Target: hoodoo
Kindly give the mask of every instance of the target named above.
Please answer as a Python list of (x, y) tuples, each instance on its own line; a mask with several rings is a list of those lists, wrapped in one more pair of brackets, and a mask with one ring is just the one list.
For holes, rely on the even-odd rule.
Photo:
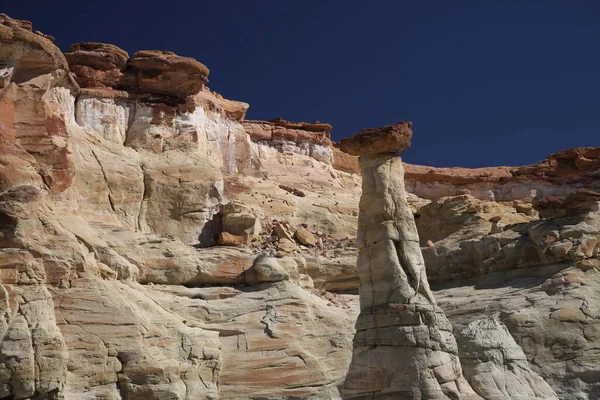
[(412, 122), (401, 122), (395, 125), (361, 131), (351, 138), (341, 141), (341, 150), (358, 156), (362, 177), (362, 194), (360, 199), (357, 238), (359, 251), (357, 265), (360, 282), (360, 314), (357, 321), (352, 360), (345, 382), (344, 399), (479, 399), (463, 376), (456, 343), (451, 326), (444, 313), (437, 305), (429, 286), (415, 222), (407, 201), (402, 160), (397, 154), (409, 148), (412, 135)]

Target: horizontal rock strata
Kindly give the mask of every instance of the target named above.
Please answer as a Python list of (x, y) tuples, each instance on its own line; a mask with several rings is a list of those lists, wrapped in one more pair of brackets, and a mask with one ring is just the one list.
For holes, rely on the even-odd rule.
[[(392, 272), (376, 270), (387, 282), (372, 287), (380, 300), (396, 286), (392, 302), (372, 301), (371, 317), (358, 319), (357, 345), (372, 344), (382, 353), (362, 364), (389, 365), (402, 369), (411, 363), (404, 357), (390, 357), (386, 349), (401, 347), (415, 356), (406, 376), (431, 379), (418, 390), (440, 396), (463, 391), (464, 380), (457, 378), (458, 353), (468, 381), (478, 393), (499, 393), (517, 399), (523, 394), (547, 395), (540, 378), (563, 400), (590, 400), (600, 391), (599, 314), (600, 260), (598, 211), (597, 148), (573, 149), (558, 153), (535, 166), (489, 171), (406, 166), (408, 189), (416, 191), (398, 208), (401, 190), (393, 189), (384, 206), (374, 200), (367, 208), (404, 209), (397, 227), (373, 213), (367, 242), (356, 241), (361, 179), (358, 158), (330, 145), (330, 125), (283, 121), (244, 121), (249, 104), (224, 98), (205, 86), (208, 70), (195, 61), (164, 52), (142, 52), (131, 55), (113, 45), (87, 42), (74, 45), (64, 56), (48, 36), (34, 30), (31, 23), (0, 16), (0, 314), (0, 398), (66, 399), (160, 399), (339, 398), (352, 356), (351, 340), (359, 311), (357, 253), (390, 237), (388, 246), (372, 254), (383, 265), (405, 266), (406, 283)], [(353, 381), (359, 391), (374, 383), (395, 389), (409, 382), (389, 380), (392, 368), (367, 381), (359, 373)], [(401, 135), (384, 145), (373, 142), (371, 148), (400, 149), (407, 140), (406, 127), (394, 129)], [(491, 316), (509, 331), (495, 342), (496, 324), (468, 325)], [(423, 276), (418, 241), (411, 218), (415, 219), (427, 265), (427, 281)], [(456, 353), (448, 318), (457, 331), (467, 331)], [(400, 162), (376, 157), (395, 177)], [(413, 363), (421, 368), (424, 377), (414, 375)], [(424, 282), (431, 282), (434, 291), (425, 290)], [(438, 305), (429, 300), (434, 292)]]
[(290, 152), (298, 154), (310, 156), (318, 161), (323, 162), (330, 165), (333, 164), (333, 152), (330, 139), (331, 125), (316, 122), (311, 124), (302, 122), (296, 123), (277, 118), (269, 121), (244, 121), (244, 128), (253, 142), (273, 148), (280, 152)]

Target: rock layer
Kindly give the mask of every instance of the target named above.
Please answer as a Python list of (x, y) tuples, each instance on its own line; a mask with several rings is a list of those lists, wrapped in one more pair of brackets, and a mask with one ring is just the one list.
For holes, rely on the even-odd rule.
[(543, 197), (556, 195), (565, 196), (584, 188), (591, 188), (600, 189), (600, 151), (596, 148), (577, 148), (566, 150), (550, 155), (545, 159), (535, 164), (516, 167), (459, 168), (437, 168), (428, 166), (412, 165), (406, 165), (406, 176), (407, 190), (423, 198), (433, 199), (460, 194), (461, 191), (469, 190), (472, 195), (482, 200), (495, 201), (507, 201), (518, 200), (529, 201), (536, 196)]
[[(359, 252), (357, 265), (359, 278), (360, 312), (357, 322), (352, 361), (345, 382), (344, 391), (345, 399), (479, 399), (463, 377), (456, 343), (451, 326), (443, 312), (437, 305), (429, 287), (415, 223), (406, 199), (402, 161), (393, 153), (401, 147), (386, 147), (390, 140), (397, 142), (397, 138), (385, 137), (385, 128), (380, 135), (373, 135), (374, 129), (361, 133), (346, 141), (346, 146), (361, 150), (365, 141), (372, 141), (359, 159), (363, 181), (358, 224), (357, 245)], [(371, 149), (387, 149), (392, 152), (373, 154)], [(410, 138), (413, 132), (407, 132), (404, 137)]]
[(65, 55), (71, 70), (75, 75), (77, 82), (83, 87), (87, 88), (124, 90), (132, 93), (139, 97), (154, 102), (183, 103), (187, 97), (198, 93), (203, 89), (208, 79), (209, 71), (205, 65), (191, 58), (179, 56), (172, 52), (155, 50), (146, 50), (138, 51), (130, 58), (127, 52), (114, 45), (94, 42), (85, 42), (73, 44)]
[(127, 52), (114, 45), (101, 43), (89, 42), (85, 42), (71, 45), (69, 50), (65, 55), (70, 69), (79, 85), (86, 88), (115, 88), (119, 87), (129, 56)]
[(407, 150), (410, 146), (410, 141), (412, 137), (412, 122), (408, 121), (377, 128), (363, 129), (350, 139), (343, 139), (340, 143), (340, 149), (349, 154), (355, 156), (374, 155), (388, 152), (397, 153)]
[(279, 152), (291, 152), (297, 154), (310, 156), (318, 161), (326, 163), (330, 165), (333, 164), (333, 152), (330, 139), (331, 125), (317, 122), (313, 123), (297, 122), (292, 122), (279, 118), (268, 121), (244, 121), (244, 127), (252, 141), (260, 145), (275, 149)]
[[(337, 178), (331, 166), (306, 155), (288, 154), (253, 143), (241, 124), (248, 104), (223, 99), (203, 86), (208, 71), (191, 62), (166, 53), (138, 54), (137, 70), (144, 78), (162, 81), (172, 93), (151, 85), (124, 87), (134, 67), (123, 63), (129, 56), (113, 46), (93, 43), (72, 47), (70, 73), (63, 55), (47, 38), (33, 33), (28, 23), (0, 18), (0, 62), (3, 66), (0, 93), (0, 363), (0, 397), (77, 400), (84, 399), (167, 399), (188, 400), (226, 398), (270, 397), (335, 398), (350, 358), (352, 310), (332, 305), (325, 297), (310, 291), (312, 283), (293, 237), (293, 257), (258, 257), (258, 247), (266, 235), (259, 222), (285, 217), (295, 228), (308, 221), (309, 239), (317, 223), (345, 237), (354, 234), (352, 210), (354, 178)], [(225, 246), (206, 248), (225, 228), (241, 233), (243, 248)], [(329, 192), (335, 181), (344, 214), (334, 208), (334, 201), (317, 193)], [(151, 287), (166, 284), (174, 295), (166, 299)], [(228, 209), (232, 199), (239, 199), (244, 209)], [(191, 306), (189, 315), (181, 308), (184, 301)], [(287, 123), (293, 129), (311, 126)], [(314, 179), (306, 179), (304, 171), (314, 173)], [(216, 285), (199, 291), (194, 286)], [(71, 74), (86, 88), (81, 90)], [(241, 291), (221, 285), (241, 286)], [(207, 304), (206, 299), (226, 301)]]
[[(351, 342), (358, 310), (355, 242), (360, 181), (358, 158), (336, 149), (331, 166), (330, 125), (277, 120), (244, 123), (247, 103), (228, 100), (204, 87), (204, 69), (174, 71), (175, 59), (165, 62), (168, 70), (146, 63), (130, 68), (127, 53), (113, 46), (95, 43), (79, 44), (64, 58), (46, 35), (34, 33), (30, 23), (0, 17), (0, 283), (0, 398), (79, 399), (234, 399), (263, 398), (336, 399), (352, 356)], [(374, 268), (390, 282), (372, 286), (378, 297), (398, 286), (394, 303), (372, 307), (371, 318), (360, 319), (357, 344), (378, 344), (371, 351), (385, 353), (386, 344), (411, 343), (403, 349), (414, 355), (408, 376), (418, 367), (431, 378), (425, 386), (435, 396), (462, 390), (463, 380), (445, 381), (456, 377), (455, 345), (441, 307), (456, 329), (490, 315), (503, 322), (528, 360), (530, 373), (525, 373), (523, 356), (501, 358), (520, 370), (501, 372), (499, 359), (489, 357), (506, 348), (468, 339), (466, 343), (480, 349), (463, 365), (478, 392), (490, 393), (503, 387), (495, 383), (540, 375), (563, 400), (592, 400), (600, 393), (600, 290), (600, 225), (597, 194), (578, 191), (597, 188), (597, 149), (576, 149), (559, 153), (532, 167), (508, 168), (524, 174), (484, 177), (479, 170), (463, 170), (455, 180), (445, 181), (440, 170), (413, 176), (408, 165), (407, 187), (430, 200), (410, 195), (396, 228), (373, 213), (367, 242), (358, 242), (361, 248), (377, 246), (375, 237), (395, 237), (377, 258), (406, 266), (406, 283), (396, 275)], [(373, 156), (383, 167), (365, 175), (382, 177), (387, 167), (394, 183), (384, 206), (374, 201), (369, 207), (405, 206), (397, 180), (397, 162)], [(409, 213), (413, 214), (424, 240), (428, 277), (439, 306), (435, 305), (426, 287)], [(383, 371), (376, 384), (395, 387), (408, 383)], [(170, 93), (136, 84), (139, 72), (149, 85), (168, 83)], [(402, 149), (402, 134), (391, 148), (371, 136), (373, 148)], [(144, 56), (158, 62), (173, 55), (153, 52)], [(384, 366), (410, 361), (382, 356)], [(499, 217), (504, 226), (490, 226)], [(480, 337), (489, 337), (479, 325)]]
[(3, 69), (10, 69), (11, 81), (19, 83), (27, 81), (42, 74), (49, 73), (58, 69), (68, 70), (67, 62), (63, 54), (52, 42), (47, 36), (37, 32), (32, 32), (32, 25), (27, 21), (21, 21), (12, 19), (4, 14), (0, 14), (0, 62), (0, 71)]
[[(460, 195), (466, 192), (481, 200), (492, 201), (511, 201), (518, 200), (529, 204), (534, 197), (563, 196), (585, 189), (600, 190), (600, 156), (598, 148), (585, 147), (564, 150), (550, 155), (536, 164), (513, 167), (503, 166), (495, 167), (473, 168), (450, 167), (446, 168), (409, 164), (405, 164), (405, 176), (407, 191), (425, 199), (436, 200), (442, 197)], [(360, 173), (357, 164), (358, 146), (351, 148), (344, 147), (340, 144), (338, 149), (334, 149), (334, 167), (339, 170), (354, 173)], [(368, 145), (366, 138), (364, 144)]]

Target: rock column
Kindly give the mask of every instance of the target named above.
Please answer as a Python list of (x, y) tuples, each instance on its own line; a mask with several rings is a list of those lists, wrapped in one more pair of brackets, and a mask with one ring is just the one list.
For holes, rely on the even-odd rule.
[(360, 314), (357, 321), (352, 361), (344, 384), (344, 399), (479, 399), (463, 377), (456, 343), (451, 326), (443, 312), (437, 305), (429, 287), (415, 223), (406, 199), (403, 163), (397, 153), (406, 150), (410, 145), (412, 122), (404, 122), (377, 129), (363, 130), (351, 138), (341, 142), (342, 150), (358, 156), (363, 180), (357, 238), (359, 253), (357, 266), (360, 280)]

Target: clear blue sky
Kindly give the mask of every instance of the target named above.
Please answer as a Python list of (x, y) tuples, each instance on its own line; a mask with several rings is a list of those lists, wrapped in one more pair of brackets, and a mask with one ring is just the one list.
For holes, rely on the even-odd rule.
[(319, 120), (333, 124), (335, 141), (363, 129), (411, 119), (414, 123), (413, 147), (403, 157), (409, 162), (442, 166), (516, 165), (534, 163), (552, 152), (579, 146), (600, 146), (600, 0), (447, 1), (263, 0), (149, 1), (49, 1), (23, 0), (4, 3), (1, 11), (15, 18), (32, 20), (34, 28), (55, 36), (61, 49), (66, 50), (71, 43), (85, 41), (114, 43), (132, 54), (139, 49), (161, 49), (196, 58), (211, 69), (209, 86), (229, 98), (250, 102), (249, 119)]

